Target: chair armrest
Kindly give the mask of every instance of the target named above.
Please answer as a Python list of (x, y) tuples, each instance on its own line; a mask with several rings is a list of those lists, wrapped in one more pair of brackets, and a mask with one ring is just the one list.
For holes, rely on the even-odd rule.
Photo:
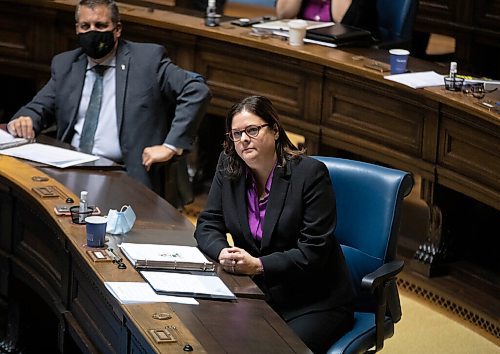
[(396, 322), (401, 318), (401, 312), (397, 287), (395, 280), (396, 275), (402, 271), (404, 265), (403, 261), (397, 260), (384, 264), (375, 271), (364, 276), (361, 282), (361, 289), (370, 291), (370, 293), (375, 293), (377, 304), (375, 315), (376, 339), (375, 352), (380, 351), (383, 347), (384, 343), (384, 324), (386, 315), (388, 310), (391, 321)]
[(361, 288), (364, 290), (369, 290), (371, 294), (372, 292), (382, 284), (386, 283), (389, 280), (395, 276), (402, 271), (404, 265), (404, 261), (397, 260), (390, 262), (384, 264), (375, 271), (364, 276), (361, 282)]

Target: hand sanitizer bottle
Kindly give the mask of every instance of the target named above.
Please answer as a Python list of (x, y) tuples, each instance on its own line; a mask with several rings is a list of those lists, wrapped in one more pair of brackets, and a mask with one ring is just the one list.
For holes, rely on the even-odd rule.
[(208, 5), (206, 9), (205, 25), (210, 27), (214, 27), (219, 25), (219, 21), (220, 15), (216, 15), (216, 1), (214, 0), (208, 0)]
[(455, 62), (451, 62), (450, 65), (449, 77), (450, 79), (450, 90), (454, 91), (456, 89), (455, 85), (456, 83), (457, 67), (457, 63)]
[(86, 191), (81, 191), (80, 197), (79, 212), (80, 212), (79, 217), (79, 222), (84, 224), (86, 215), (84, 214), (87, 210), (87, 200), (88, 192)]

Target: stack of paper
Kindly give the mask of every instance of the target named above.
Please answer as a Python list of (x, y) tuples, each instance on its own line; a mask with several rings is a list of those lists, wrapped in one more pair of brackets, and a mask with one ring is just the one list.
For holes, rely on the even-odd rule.
[(44, 144), (32, 143), (0, 150), (0, 154), (11, 156), (41, 163), (61, 168), (64, 168), (89, 162), (94, 161), (99, 159), (99, 157), (67, 149)]
[(185, 297), (162, 295), (156, 294), (149, 284), (144, 282), (105, 282), (105, 286), (110, 292), (114, 296), (123, 304), (141, 303), (160, 302), (172, 302), (195, 305), (200, 304), (193, 298), (189, 297)]
[(121, 243), (120, 247), (122, 252), (136, 268), (148, 269), (152, 271), (140, 271), (141, 275), (157, 293), (169, 295), (231, 300), (236, 298), (235, 296), (218, 276), (214, 273), (215, 265), (206, 258), (197, 247), (189, 246), (154, 244)]
[[(281, 19), (283, 20), (269, 21), (260, 23), (252, 25), (253, 28), (273, 30), (289, 31), (288, 22), (292, 20), (288, 19)], [(307, 22), (307, 30), (333, 26), (335, 23), (331, 22), (305, 21)]]
[(4, 130), (0, 129), (0, 149), (6, 149), (26, 144), (32, 142), (28, 139), (15, 137), (10, 134)]
[(413, 88), (420, 88), (436, 86), (444, 85), (444, 76), (440, 75), (433, 71), (429, 71), (425, 72), (409, 73), (393, 75), (385, 76), (384, 78), (389, 80), (394, 81)]
[(237, 298), (217, 275), (206, 275), (183, 273), (152, 271), (141, 271), (140, 273), (156, 292), (162, 294), (182, 296), (189, 296), (203, 298), (232, 300)]

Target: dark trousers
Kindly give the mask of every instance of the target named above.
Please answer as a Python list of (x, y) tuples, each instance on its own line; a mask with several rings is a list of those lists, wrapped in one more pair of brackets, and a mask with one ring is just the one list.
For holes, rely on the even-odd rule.
[(352, 328), (354, 321), (353, 312), (346, 308), (340, 308), (334, 310), (308, 313), (288, 321), (288, 324), (309, 348), (316, 354), (326, 353), (331, 346), (344, 334)]

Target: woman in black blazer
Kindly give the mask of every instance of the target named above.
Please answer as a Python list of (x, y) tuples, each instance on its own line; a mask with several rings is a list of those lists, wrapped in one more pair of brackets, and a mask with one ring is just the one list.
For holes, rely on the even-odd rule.
[[(306, 156), (291, 143), (280, 123), (276, 112), (269, 100), (261, 96), (250, 96), (232, 107), (226, 118), (226, 138), (205, 208), (199, 217), (195, 234), (199, 248), (212, 258), (218, 260), (225, 271), (253, 276), (254, 281), (265, 293), (267, 301), (274, 309), (315, 353), (325, 352), (342, 334), (349, 330), (353, 322), (352, 298), (353, 294), (348, 272), (340, 246), (334, 236), (336, 217), (333, 191), (326, 165)], [(226, 233), (231, 233), (234, 247), (228, 243)]]
[(279, 18), (299, 18), (312, 21), (340, 23), (365, 29), (370, 31), (375, 38), (379, 37), (377, 2), (376, 0), (276, 0), (276, 13)]

